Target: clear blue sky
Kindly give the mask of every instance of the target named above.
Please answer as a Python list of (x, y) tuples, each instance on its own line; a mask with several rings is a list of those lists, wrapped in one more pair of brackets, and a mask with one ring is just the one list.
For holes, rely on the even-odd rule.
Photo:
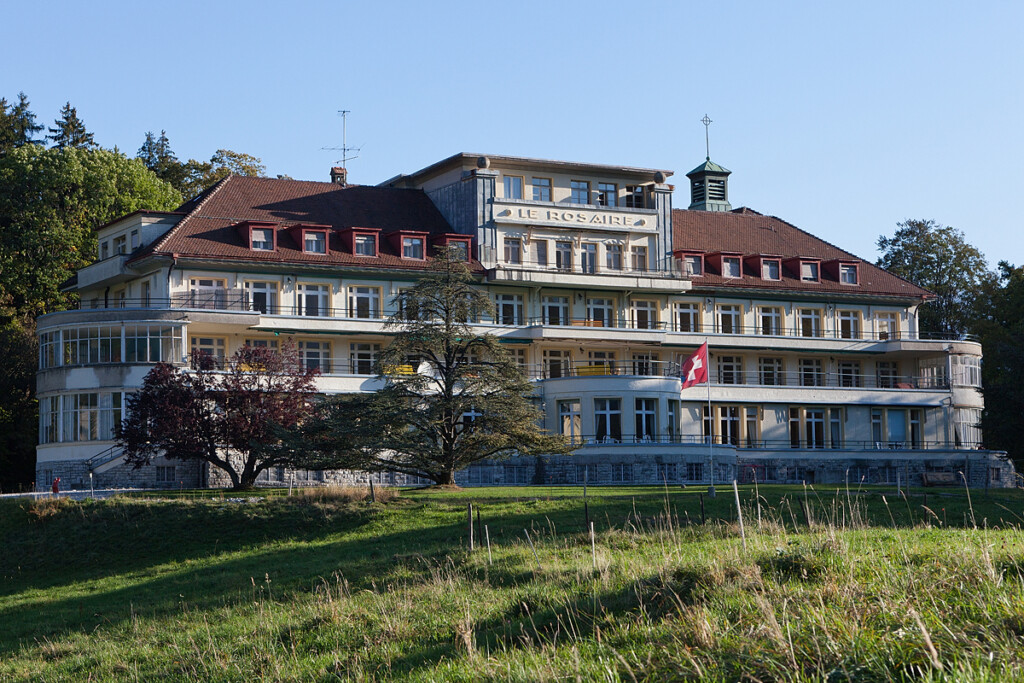
[(69, 99), (101, 145), (135, 153), (147, 130), (166, 130), (178, 157), (208, 159), (218, 147), (262, 157), (270, 173), (325, 180), (338, 154), (320, 148), (341, 145), (340, 109), (350, 109), (348, 142), (363, 149), (349, 166), (352, 182), (372, 184), (462, 151), (674, 169), (677, 207), (686, 208), (685, 173), (704, 160), (703, 114), (711, 116), (711, 158), (732, 170), (731, 203), (779, 216), (867, 259), (876, 259), (875, 239), (906, 218), (930, 218), (960, 228), (994, 265), (1000, 259), (1024, 264), (1024, 235), (1016, 208), (1024, 177), (1024, 40), (1024, 2), (603, 2), (254, 2), (98, 2), (7, 3), (0, 53), (0, 95), (10, 100), (25, 90), (39, 119), (49, 124)]

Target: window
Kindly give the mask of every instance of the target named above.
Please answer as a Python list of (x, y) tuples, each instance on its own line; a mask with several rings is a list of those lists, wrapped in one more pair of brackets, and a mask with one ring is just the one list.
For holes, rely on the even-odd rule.
[(245, 345), (255, 348), (264, 348), (271, 349), (275, 351), (279, 350), (279, 341), (276, 339), (245, 339), (244, 341)]
[(637, 353), (632, 354), (632, 371), (634, 375), (645, 376), (655, 376), (660, 374), (658, 367), (659, 363), (659, 358), (658, 354), (647, 352)]
[(225, 280), (219, 279), (193, 278), (190, 283), (187, 306), (192, 308), (211, 309), (222, 309), (226, 307), (227, 299), (227, 289)]
[(110, 243), (107, 241), (103, 241), (100, 245), (100, 260), (107, 259), (109, 257), (110, 247)]
[(559, 433), (574, 443), (580, 440), (582, 433), (581, 403), (579, 399), (558, 401), (559, 423)]
[(761, 277), (765, 280), (781, 280), (781, 266), (779, 260), (762, 260), (762, 272)]
[(569, 301), (568, 297), (560, 296), (545, 296), (542, 300), (542, 307), (545, 325), (569, 325)]
[(66, 329), (62, 331), (63, 345), (63, 353), (62, 364), (67, 366), (104, 364), (121, 362), (121, 331), (119, 327), (84, 327)]
[(156, 466), (156, 482), (159, 484), (173, 484), (175, 481), (175, 466)]
[(685, 255), (682, 260), (684, 274), (691, 277), (703, 275), (703, 255)]
[(686, 463), (686, 477), (687, 481), (696, 482), (703, 481), (704, 479), (703, 463)]
[(878, 388), (895, 388), (898, 379), (897, 372), (897, 364), (893, 361), (878, 361), (876, 364), (876, 379)]
[(667, 483), (676, 481), (677, 477), (677, 465), (674, 463), (657, 463), (657, 474), (659, 482)]
[(299, 284), (297, 287), (298, 299), (298, 315), (313, 317), (322, 317), (328, 315), (328, 285)]
[(759, 333), (765, 335), (778, 335), (782, 334), (782, 310), (778, 307), (761, 307), (759, 311)]
[(672, 442), (678, 441), (679, 432), (679, 402), (678, 400), (668, 399), (667, 416), (668, 421), (667, 428), (667, 434)]
[(975, 356), (957, 355), (951, 357), (953, 377), (953, 384), (959, 386), (963, 386), (982, 387), (980, 369), (981, 359)]
[(224, 338), (208, 337), (190, 337), (190, 347), (192, 352), (201, 354), (210, 357), (214, 362), (216, 368), (223, 368), (226, 356), (226, 341)]
[[(121, 423), (123, 394), (119, 392), (98, 392), (69, 394), (42, 400), (40, 414), (41, 436), (52, 442), (61, 441), (68, 442), (79, 441), (112, 440), (115, 436), (115, 426)], [(63, 428), (58, 435), (58, 427)]]
[(570, 180), (570, 202), (576, 204), (590, 204), (590, 183), (587, 181)]
[(581, 246), (581, 267), (583, 273), (592, 274), (596, 273), (597, 253), (597, 245), (593, 243), (583, 243)]
[(800, 409), (792, 406), (789, 410), (789, 420), (790, 442), (791, 448), (800, 448), (801, 444), (801, 420)]
[(381, 317), (381, 298), (380, 289), (376, 287), (349, 287), (349, 317), (361, 319), (376, 319)]
[(127, 362), (132, 363), (155, 363), (159, 362), (180, 363), (183, 359), (183, 329), (178, 327), (155, 325), (127, 325), (125, 329), (125, 343)]
[(617, 443), (621, 441), (621, 399), (598, 398), (594, 402), (596, 433), (597, 443)]
[(133, 251), (140, 246), (140, 234), (138, 229), (130, 231), (130, 247)]
[(807, 387), (815, 387), (824, 385), (824, 376), (822, 366), (822, 361), (819, 359), (808, 359), (804, 358), (799, 360), (798, 365), (799, 371), (800, 385)]
[(141, 290), (141, 303), (143, 307), (149, 307), (151, 304), (151, 283), (148, 279), (142, 283)]
[(501, 294), (496, 295), (497, 323), (503, 325), (523, 325), (523, 295)]
[(822, 332), (821, 323), (821, 311), (816, 309), (798, 309), (797, 319), (799, 324), (800, 336), (807, 337), (820, 337)]
[(548, 178), (539, 178), (535, 177), (531, 180), (533, 196), (533, 201), (552, 201), (551, 184), (551, 180)]
[(572, 242), (558, 241), (555, 246), (555, 265), (557, 269), (562, 270), (571, 271), (573, 267), (573, 260), (572, 255), (573, 251)]
[(618, 192), (617, 185), (613, 183), (609, 183), (599, 182), (597, 186), (597, 204), (599, 205), (612, 207), (617, 206), (617, 196)]
[(362, 256), (373, 257), (377, 255), (377, 240), (375, 235), (358, 234), (354, 236), (354, 251), (356, 256)]
[(954, 425), (955, 443), (958, 448), (976, 448), (982, 444), (981, 417), (982, 410), (969, 408), (955, 408), (954, 413)]
[(418, 259), (422, 260), (424, 256), (423, 239), (418, 237), (403, 237), (402, 242), (402, 257), (409, 259)]
[(696, 303), (678, 303), (674, 305), (675, 313), (675, 330), (681, 332), (700, 332), (700, 306)]
[[(947, 366), (946, 359), (942, 357), (934, 357), (932, 358), (923, 358), (918, 360), (918, 373), (919, 377), (917, 383), (918, 388), (948, 388), (949, 384), (947, 374)], [(951, 360), (955, 363), (956, 357), (954, 356)]]
[(722, 275), (727, 278), (739, 278), (742, 276), (741, 261), (739, 257), (724, 257), (722, 260)]
[(504, 176), (504, 197), (507, 199), (523, 199), (523, 178), (519, 176)]
[(854, 285), (858, 284), (858, 269), (856, 265), (845, 265), (841, 264), (839, 268), (840, 280), (841, 283), (850, 285)]
[(718, 361), (718, 380), (719, 384), (744, 384), (742, 361), (742, 357), (736, 356), (719, 356)]
[(244, 288), (246, 305), (249, 310), (257, 311), (264, 314), (278, 314), (278, 288), (277, 283), (271, 282), (244, 282)]
[(721, 443), (737, 446), (740, 444), (740, 407), (736, 406), (719, 406), (719, 419), (721, 439)]
[(567, 350), (551, 349), (546, 349), (543, 354), (544, 366), (545, 374), (547, 378), (559, 378), (568, 376), (570, 372), (571, 358), (571, 352)]
[(614, 303), (612, 299), (602, 298), (592, 298), (587, 300), (587, 316), (588, 322), (594, 326), (605, 327), (610, 327), (614, 326)]
[(816, 262), (801, 262), (800, 267), (801, 281), (818, 282), (819, 280), (819, 264)]
[(457, 241), (449, 241), (446, 246), (454, 252), (456, 259), (465, 262), (469, 262), (469, 244), (465, 241), (459, 240)]
[(527, 353), (527, 349), (523, 348), (514, 348), (509, 351), (519, 370), (525, 374), (528, 372)]
[(746, 430), (746, 434), (743, 445), (748, 448), (752, 448), (758, 446), (760, 421), (759, 416), (759, 409), (755, 406), (747, 406), (744, 410), (746, 417), (745, 424)]
[(618, 244), (609, 244), (605, 246), (606, 262), (606, 267), (610, 270), (622, 270), (622, 246)]
[(634, 329), (657, 329), (658, 325), (658, 321), (657, 302), (645, 300), (633, 300), (631, 303), (632, 320)]
[(43, 397), (38, 399), (39, 413), (39, 444), (54, 443), (60, 441), (60, 396), (52, 396), (50, 397)]
[(591, 375), (610, 375), (615, 374), (615, 368), (616, 352), (612, 351), (591, 351), (588, 353), (589, 359), (586, 371), (580, 372), (586, 372)]
[(842, 409), (833, 408), (829, 410), (829, 437), (830, 447), (834, 449), (842, 448), (843, 444), (842, 425)]
[(548, 264), (548, 240), (534, 240), (533, 239), (536, 265), (546, 267)]
[(304, 233), (304, 251), (307, 253), (322, 254), (326, 254), (327, 250), (327, 241), (326, 232), (314, 231)]
[(767, 386), (780, 386), (785, 384), (783, 372), (783, 359), (775, 357), (763, 357), (758, 360), (759, 365), (758, 369), (759, 373), (759, 384)]
[(807, 409), (805, 412), (805, 440), (807, 448), (816, 449), (824, 448), (825, 444), (825, 411), (820, 409)]
[(861, 337), (860, 332), (860, 316), (858, 311), (850, 310), (839, 310), (838, 315), (839, 338), (848, 339), (858, 339)]
[(114, 238), (113, 242), (114, 250), (114, 254), (126, 254), (126, 244), (127, 246), (126, 237), (123, 235)]
[(350, 343), (350, 364), (352, 374), (359, 374), (366, 375), (374, 373), (375, 366), (380, 349), (380, 344), (362, 343)]
[(880, 312), (876, 314), (876, 319), (878, 335), (879, 340), (899, 339), (899, 314), (895, 312)]
[(251, 248), (254, 250), (274, 250), (274, 233), (273, 229), (267, 228), (253, 228), (251, 231)]
[(522, 244), (520, 238), (504, 238), (504, 261), (509, 264), (518, 265), (522, 263)]
[(331, 372), (330, 351), (330, 343), (322, 341), (298, 341), (298, 349), (300, 360), (304, 369), (313, 369), (317, 370), (322, 374), (327, 374)]
[(853, 388), (862, 386), (861, 365), (860, 361), (841, 361), (837, 363), (838, 384), (841, 387)]
[(922, 449), (922, 434), (923, 412), (921, 409), (910, 409), (908, 413), (910, 425), (910, 448), (915, 449)]
[(741, 333), (740, 319), (741, 313), (741, 306), (737, 305), (719, 305), (718, 312), (719, 332), (725, 334), (737, 334)]
[(645, 208), (645, 198), (644, 187), (639, 185), (627, 185), (625, 189), (624, 206), (628, 208)]
[(614, 483), (627, 483), (633, 481), (633, 467), (632, 463), (613, 463), (610, 465), (611, 471), (611, 481)]
[(631, 248), (632, 268), (633, 270), (643, 272), (648, 270), (648, 250), (646, 246), (634, 246)]

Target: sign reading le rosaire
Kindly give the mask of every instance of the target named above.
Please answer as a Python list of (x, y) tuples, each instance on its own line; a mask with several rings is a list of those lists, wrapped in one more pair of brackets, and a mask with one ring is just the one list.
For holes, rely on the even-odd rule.
[(647, 218), (633, 214), (610, 211), (566, 210), (555, 208), (539, 208), (513, 207), (498, 211), (498, 219), (509, 222), (531, 222), (569, 224), (578, 226), (585, 225), (596, 227), (639, 228), (647, 226)]

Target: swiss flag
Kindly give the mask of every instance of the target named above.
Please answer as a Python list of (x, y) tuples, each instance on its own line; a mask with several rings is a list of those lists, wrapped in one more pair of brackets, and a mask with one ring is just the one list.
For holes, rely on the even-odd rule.
[(681, 369), (681, 391), (695, 384), (702, 384), (708, 381), (708, 345), (706, 341), (686, 360)]

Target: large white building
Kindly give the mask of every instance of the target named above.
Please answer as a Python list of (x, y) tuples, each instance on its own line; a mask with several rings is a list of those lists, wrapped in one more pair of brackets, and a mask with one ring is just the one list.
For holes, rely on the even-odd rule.
[[(729, 204), (727, 171), (709, 160), (688, 174), (689, 209), (674, 210), (670, 171), (460, 153), (410, 175), (400, 175), (376, 187), (347, 185), (344, 169), (334, 169), (329, 183), (230, 176), (174, 213), (136, 212), (98, 229), (98, 260), (76, 276), (81, 309), (40, 317), (40, 430), (36, 485), (45, 488), (56, 475), (72, 486), (104, 485), (189, 486), (217, 483), (214, 471), (169, 459), (134, 472), (123, 465), (112, 437), (124, 400), (157, 361), (184, 364), (193, 348), (224, 359), (243, 344), (277, 346), (283, 338), (294, 339), (306, 363), (320, 368), (319, 388), (325, 393), (375, 391), (374, 358), (389, 340), (383, 326), (396, 293), (415, 282), (438, 245), (463, 245), (474, 272), (496, 306), (496, 318), (478, 320), (479, 329), (499, 336), (535, 382), (549, 431), (565, 433), (583, 444), (575, 455), (478, 464), (460, 475), (465, 483), (706, 482), (713, 458), (716, 480), (920, 482), (923, 474), (965, 471), (973, 485), (1013, 485), (1015, 474), (1006, 456), (981, 448), (980, 345), (963, 339), (930, 339), (918, 331), (918, 310), (930, 294), (784, 221)], [(710, 346), (711, 387), (695, 386), (680, 392), (679, 365), (706, 339)], [(351, 476), (347, 473), (300, 473), (319, 480)], [(283, 481), (287, 473), (274, 470), (266, 481)]]

